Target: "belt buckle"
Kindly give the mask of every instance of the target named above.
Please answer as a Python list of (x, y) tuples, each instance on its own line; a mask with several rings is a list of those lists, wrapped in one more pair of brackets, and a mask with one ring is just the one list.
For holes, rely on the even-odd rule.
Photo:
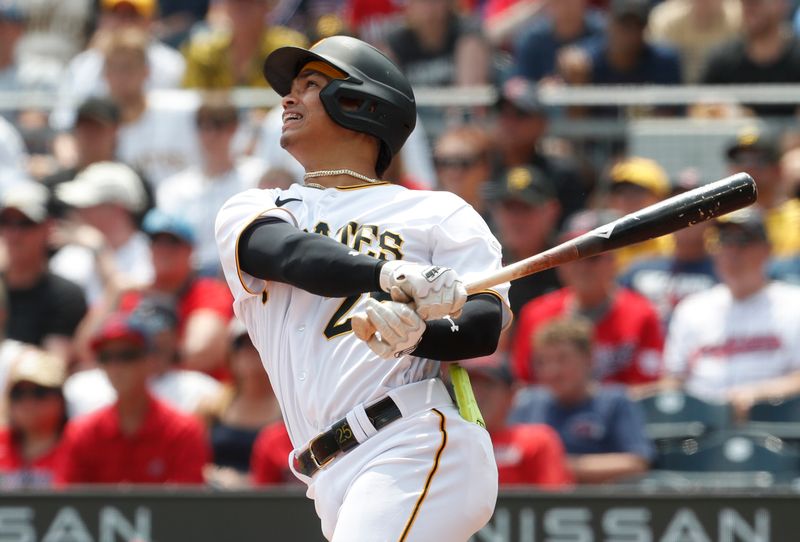
[(312, 439), (309, 443), (307, 448), (311, 459), (317, 469), (321, 469), (329, 463), (335, 458), (336, 454), (332, 454), (321, 463), (318, 460), (313, 450), (313, 446), (324, 434), (323, 432)]

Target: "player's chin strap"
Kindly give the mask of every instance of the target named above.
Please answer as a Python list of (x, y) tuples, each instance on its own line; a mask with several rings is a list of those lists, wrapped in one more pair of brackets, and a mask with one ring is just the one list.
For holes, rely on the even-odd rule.
[(326, 188), (315, 183), (308, 183), (306, 180), (315, 178), (342, 175), (346, 175), (368, 183), (377, 183), (382, 182), (381, 180), (372, 178), (349, 169), (339, 169), (335, 170), (319, 170), (305, 173), (303, 178), (306, 185), (317, 188)]

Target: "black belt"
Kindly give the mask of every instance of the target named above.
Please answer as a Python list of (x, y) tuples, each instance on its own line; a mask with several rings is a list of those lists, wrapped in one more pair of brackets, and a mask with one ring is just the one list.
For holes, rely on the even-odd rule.
[[(297, 471), (309, 477), (332, 460), (339, 454), (348, 452), (359, 444), (347, 420), (343, 418), (337, 422), (327, 431), (315, 437), (305, 449), (294, 457), (294, 466)], [(375, 429), (378, 430), (403, 416), (396, 404), (389, 396), (365, 408), (365, 413)]]

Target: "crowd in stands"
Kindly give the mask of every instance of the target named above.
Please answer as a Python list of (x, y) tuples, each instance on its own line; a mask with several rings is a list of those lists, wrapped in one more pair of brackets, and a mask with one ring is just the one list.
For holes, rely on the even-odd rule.
[[(417, 128), (384, 177), (414, 190), (447, 190), (459, 195), (480, 213), (503, 245), (504, 264), (519, 261), (634, 211), (707, 183), (691, 168), (669, 174), (657, 159), (615, 150), (598, 163), (549, 130), (554, 119), (600, 119), (628, 114), (615, 106), (548, 107), (540, 98), (541, 89), (583, 85), (800, 83), (800, 9), (787, 0), (0, 0), (0, 96), (18, 96), (18, 106), (0, 108), (0, 490), (91, 484), (186, 484), (233, 488), (297, 483), (287, 461), (293, 447), (257, 350), (232, 311), (232, 298), (222, 278), (213, 229), (216, 212), (229, 197), (248, 188), (285, 188), (302, 180), (302, 167), (280, 147), (280, 109), (239, 108), (228, 91), (241, 87), (266, 88), (261, 62), (272, 50), (285, 45), (306, 46), (325, 36), (350, 33), (375, 45), (398, 63), (414, 86), (495, 87), (498, 100), (489, 106), (420, 108)], [(729, 133), (722, 159), (730, 172), (747, 171), (756, 179), (759, 195), (754, 207), (618, 251), (601, 254), (516, 280), (508, 294), (515, 320), (494, 355), (464, 362), (495, 447), (501, 485), (530, 484), (547, 489), (633, 480), (657, 466), (661, 445), (648, 430), (647, 399), (678, 391), (730, 411), (731, 427), (743, 427), (756, 407), (800, 396), (800, 131), (762, 121), (797, 116), (797, 104), (704, 104), (650, 108), (645, 114), (675, 118), (709, 115), (753, 120)], [(55, 97), (52, 107), (28, 106), (23, 97), (42, 92)], [(193, 89), (174, 98), (153, 99), (158, 89)]]

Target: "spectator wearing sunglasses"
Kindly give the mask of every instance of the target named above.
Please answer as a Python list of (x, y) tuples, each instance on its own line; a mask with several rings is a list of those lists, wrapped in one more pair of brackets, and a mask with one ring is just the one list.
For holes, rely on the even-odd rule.
[(57, 465), (63, 455), (62, 434), (67, 421), (65, 402), (62, 390), (65, 374), (65, 365), (60, 358), (36, 348), (30, 347), (21, 352), (9, 374), (7, 398), (8, 426), (0, 430), (0, 489), (7, 490), (25, 488), (43, 488), (52, 486)]
[(216, 94), (208, 97), (198, 110), (195, 117), (201, 151), (201, 161), (166, 179), (159, 185), (156, 195), (158, 208), (169, 214), (185, 217), (192, 227), (196, 235), (195, 252), (195, 267), (202, 276), (221, 276), (220, 261), (215, 239), (214, 228), (216, 213), (231, 196), (249, 188), (255, 188), (266, 168), (264, 162), (258, 158), (238, 156), (233, 152), (232, 143), (239, 126), (238, 111), (224, 94)]
[(78, 325), (87, 310), (83, 292), (77, 284), (51, 272), (48, 267), (48, 240), (52, 225), (47, 209), (48, 191), (39, 184), (25, 182), (5, 192), (0, 205), (0, 238), (5, 246), (7, 257), (7, 264), (2, 274), (2, 280), (7, 292), (8, 304), (8, 318), (6, 322), (6, 337), (41, 347), (64, 359), (70, 359), (72, 355), (72, 339)]
[[(200, 405), (221, 393), (222, 384), (212, 377), (200, 372), (183, 369), (180, 365), (180, 345), (177, 315), (172, 301), (155, 297), (148, 297), (141, 300), (131, 314), (131, 321), (144, 331), (152, 347), (152, 356), (155, 361), (155, 368), (150, 381), (150, 389), (154, 396), (180, 411), (193, 414)], [(65, 382), (64, 393), (67, 400), (68, 411), (71, 418), (81, 416), (113, 403), (116, 398), (116, 394), (104, 370), (99, 366), (72, 374)]]
[(726, 152), (728, 167), (731, 173), (746, 171), (756, 180), (758, 191), (758, 200), (756, 204), (764, 213), (764, 221), (774, 257), (783, 258), (800, 254), (800, 200), (794, 197), (781, 174), (780, 162), (781, 154), (777, 134), (756, 126), (747, 126), (742, 128), (728, 146)]
[(800, 393), (800, 335), (796, 332), (800, 326), (800, 287), (770, 280), (765, 271), (770, 255), (770, 244), (764, 218), (757, 208), (751, 207), (721, 216), (712, 225), (711, 255), (721, 284), (687, 297), (678, 304), (669, 325), (664, 355), (668, 377), (666, 384), (682, 386), (690, 393), (705, 400), (730, 404), (738, 418), (746, 419), (751, 406), (760, 401), (777, 400)]
[(65, 484), (199, 484), (203, 482), (202, 470), (209, 457), (208, 445), (202, 424), (193, 416), (181, 413), (154, 397), (149, 390), (148, 384), (156, 368), (152, 343), (138, 323), (125, 313), (113, 313), (94, 336), (91, 345), (98, 364), (103, 368), (118, 397), (113, 404), (70, 422), (66, 430), (64, 459), (57, 473), (58, 481)]
[(440, 189), (451, 192), (461, 197), (485, 218), (487, 214), (481, 192), (481, 188), (491, 177), (491, 165), (490, 158), (493, 147), (490, 135), (477, 125), (468, 124), (449, 129), (440, 136), (435, 145), (433, 159)]

